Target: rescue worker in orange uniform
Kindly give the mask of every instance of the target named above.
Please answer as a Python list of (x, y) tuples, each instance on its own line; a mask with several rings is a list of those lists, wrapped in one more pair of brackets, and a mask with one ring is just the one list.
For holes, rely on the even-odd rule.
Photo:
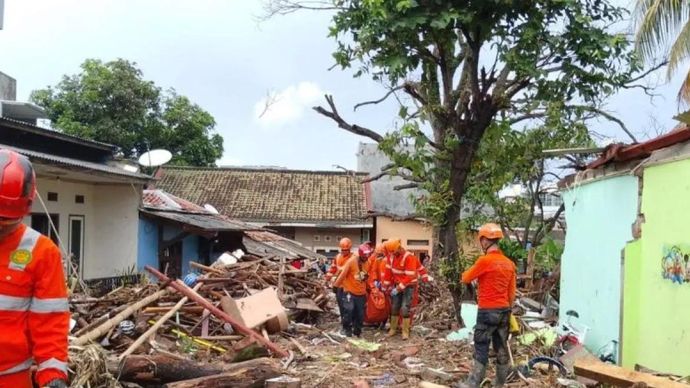
[(342, 301), (344, 316), (342, 323), (344, 333), (348, 338), (353, 336), (361, 337), (366, 305), (366, 291), (368, 274), (367, 261), (368, 257), (371, 253), (371, 247), (367, 244), (362, 244), (359, 248), (358, 255), (351, 255), (346, 262), (334, 283), (335, 287), (342, 287), (343, 293)]
[(35, 175), (31, 164), (27, 158), (7, 149), (0, 149), (0, 388), (29, 388), (33, 387), (30, 367), (37, 364), (36, 381), (39, 387), (61, 388), (67, 386), (67, 371), (69, 315), (67, 292), (60, 251), (50, 239), (22, 224), (23, 217), (29, 214), (35, 194)]
[[(349, 258), (354, 255), (352, 251), (352, 241), (348, 238), (342, 238), (339, 242), (340, 253), (335, 257), (325, 277), (326, 282), (332, 285), (335, 280), (340, 274)], [(345, 317), (345, 313), (343, 309), (343, 299), (344, 293), (342, 287), (333, 286), (341, 320), (341, 324), (344, 328), (345, 325), (344, 321)], [(343, 330), (342, 334), (346, 334)]]
[(473, 266), (464, 272), (461, 279), (463, 283), (469, 284), (474, 281), (478, 280), (478, 312), (474, 335), (474, 367), (465, 383), (460, 383), (455, 387), (468, 388), (478, 388), (485, 376), (488, 359), (489, 347), (492, 342), (497, 356), (496, 378), (493, 387), (504, 387), (510, 369), (507, 343), (510, 325), (511, 308), (515, 300), (516, 292), (516, 265), (500, 251), (498, 243), (504, 236), (499, 225), (488, 223), (481, 227), (478, 234), (479, 242), (485, 254), (477, 259)]
[[(369, 314), (371, 308), (372, 316), (386, 315), (384, 319), (378, 318), (367, 323), (375, 324), (379, 329), (384, 329), (390, 313), (390, 298), (387, 294), (384, 284), (386, 275), (387, 265), (387, 259), (383, 243), (378, 243), (368, 261), (368, 271), (369, 275), (368, 282), (368, 287), (369, 293), (367, 301), (367, 312), (365, 315), (365, 322), (367, 322), (366, 318)], [(383, 306), (378, 306), (372, 298), (375, 298), (374, 294), (378, 292), (383, 298)]]
[(385, 242), (384, 246), (386, 251), (390, 253), (388, 271), (386, 277), (390, 284), (391, 306), (390, 328), (388, 333), (388, 337), (392, 337), (396, 335), (399, 317), (402, 316), (402, 338), (405, 340), (409, 339), (411, 322), (410, 315), (410, 311), (414, 290), (414, 285), (418, 276), (417, 269), (418, 259), (410, 252), (405, 250), (402, 246), (400, 239), (395, 238)]

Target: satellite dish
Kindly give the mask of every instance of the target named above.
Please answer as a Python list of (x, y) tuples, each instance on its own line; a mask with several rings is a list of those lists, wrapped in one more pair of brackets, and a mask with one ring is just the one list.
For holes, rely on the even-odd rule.
[(163, 165), (170, 161), (172, 157), (172, 153), (166, 150), (162, 149), (154, 149), (143, 154), (139, 157), (138, 162), (141, 166), (148, 167), (155, 167)]
[(218, 215), (219, 213), (216, 208), (209, 204), (205, 204), (203, 207), (208, 211), (213, 214), (214, 214)]

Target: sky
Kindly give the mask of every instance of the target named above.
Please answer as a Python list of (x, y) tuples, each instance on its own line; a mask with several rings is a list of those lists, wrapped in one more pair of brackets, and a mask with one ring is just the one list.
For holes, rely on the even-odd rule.
[[(80, 64), (87, 58), (97, 58), (105, 61), (122, 58), (136, 62), (146, 78), (165, 88), (173, 88), (211, 113), (217, 121), (216, 129), (224, 138), (225, 153), (217, 165), (279, 166), (296, 169), (331, 170), (338, 166), (355, 169), (358, 142), (367, 140), (339, 129), (333, 122), (313, 111), (311, 106), (324, 104), (323, 94), (333, 94), (342, 115), (349, 121), (383, 132), (394, 126), (397, 107), (393, 101), (376, 106), (359, 108), (355, 113), (352, 108), (358, 102), (377, 99), (386, 93), (382, 86), (368, 79), (354, 79), (351, 70), (332, 69), (335, 44), (327, 35), (331, 16), (321, 12), (304, 12), (258, 21), (263, 12), (263, 0), (5, 0), (4, 26), (0, 33), (0, 70), (18, 80), (18, 100), (27, 100), (32, 90), (56, 84), (64, 74), (78, 74)], [(618, 115), (637, 136), (643, 139), (675, 126), (672, 116), (678, 111), (675, 97), (681, 76), (666, 84), (665, 72), (660, 71), (648, 80), (654, 85), (661, 84), (653, 101), (639, 90), (626, 90), (610, 100), (607, 111)], [(620, 140), (628, 140), (614, 124), (602, 122), (595, 125), (594, 130)], [(264, 113), (267, 95), (275, 102)]]

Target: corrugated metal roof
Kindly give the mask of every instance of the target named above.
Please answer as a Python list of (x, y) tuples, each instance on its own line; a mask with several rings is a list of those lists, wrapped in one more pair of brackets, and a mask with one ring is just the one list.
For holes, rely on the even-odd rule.
[(116, 151), (118, 147), (114, 145), (91, 140), (86, 139), (50, 129), (36, 126), (22, 121), (16, 120), (6, 117), (0, 117), (0, 123), (4, 123), (19, 129), (42, 135), (67, 141), (79, 144), (93, 147), (104, 150), (112, 151)]
[(139, 211), (146, 215), (192, 226), (207, 231), (219, 232), (224, 231), (243, 231), (255, 229), (257, 227), (244, 223), (224, 218), (224, 217), (211, 214), (200, 214), (179, 212), (167, 211), (162, 211), (152, 210), (144, 208)]
[(273, 255), (290, 259), (298, 257), (317, 260), (320, 259), (325, 259), (325, 257), (306, 248), (297, 242), (268, 231), (244, 231), (243, 243), (250, 253), (261, 256)]
[(648, 157), (653, 151), (671, 146), (675, 144), (690, 140), (690, 128), (685, 126), (675, 129), (668, 133), (641, 143), (629, 145), (619, 144), (615, 144), (608, 146), (599, 158), (587, 166), (588, 169), (594, 169), (612, 162), (621, 162)]
[(123, 169), (107, 165), (54, 155), (16, 147), (14, 146), (4, 144), (0, 144), (0, 148), (4, 148), (11, 149), (30, 158), (32, 161), (35, 160), (43, 161), (52, 164), (87, 170), (82, 172), (96, 171), (102, 173), (137, 179), (140, 180), (152, 180), (151, 176), (135, 172), (131, 172)]

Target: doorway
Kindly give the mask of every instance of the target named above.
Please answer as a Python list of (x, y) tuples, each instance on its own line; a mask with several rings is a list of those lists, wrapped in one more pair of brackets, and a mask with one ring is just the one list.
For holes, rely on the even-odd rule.
[(174, 279), (180, 278), (182, 271), (182, 241), (178, 241), (170, 245), (159, 252), (159, 270), (167, 275), (169, 278)]

